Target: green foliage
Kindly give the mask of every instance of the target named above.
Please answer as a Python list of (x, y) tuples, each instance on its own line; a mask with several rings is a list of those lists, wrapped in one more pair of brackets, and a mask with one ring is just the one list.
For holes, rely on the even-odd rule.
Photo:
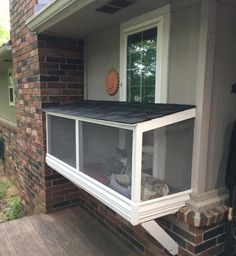
[(23, 209), (21, 200), (19, 196), (15, 196), (10, 199), (10, 201), (8, 207), (6, 208), (4, 213), (7, 219), (7, 220), (11, 220), (21, 218), (23, 215)]
[(6, 196), (6, 192), (7, 190), (11, 185), (12, 184), (8, 181), (0, 181), (0, 200), (4, 198)]
[(9, 32), (2, 27), (0, 23), (0, 46), (4, 43), (6, 43), (10, 38)]
[(0, 15), (0, 46), (8, 41), (9, 41), (10, 37), (10, 30), (9, 32), (10, 24), (9, 26), (10, 21), (9, 12), (8, 5), (9, 7), (9, 1), (7, 0), (1, 0)]

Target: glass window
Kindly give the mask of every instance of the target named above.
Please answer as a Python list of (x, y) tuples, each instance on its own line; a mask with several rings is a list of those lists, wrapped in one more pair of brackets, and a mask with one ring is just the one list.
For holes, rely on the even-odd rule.
[(48, 153), (53, 156), (66, 163), (74, 167), (75, 169), (76, 165), (76, 161), (75, 130), (75, 120), (50, 115), (49, 117), (48, 115)]
[(9, 105), (14, 106), (15, 104), (15, 99), (14, 88), (14, 84), (12, 72), (12, 69), (9, 69), (8, 72), (8, 87), (9, 101)]
[(130, 102), (155, 103), (155, 95), (156, 73), (156, 69), (157, 43), (157, 27), (142, 31), (134, 34), (128, 35), (127, 42), (127, 100)]
[(80, 145), (80, 171), (81, 171), (119, 193), (128, 198), (131, 198), (131, 181), (132, 159), (132, 131), (111, 127), (85, 122), (81, 122), (80, 128), (80, 139), (79, 137)]
[[(141, 191), (141, 199), (144, 201), (160, 197), (190, 189), (191, 185), (192, 150), (193, 140), (193, 119), (184, 121), (161, 128), (149, 131), (143, 134), (142, 174)], [(158, 147), (158, 143), (161, 143), (162, 148)], [(154, 138), (160, 138), (157, 140)]]

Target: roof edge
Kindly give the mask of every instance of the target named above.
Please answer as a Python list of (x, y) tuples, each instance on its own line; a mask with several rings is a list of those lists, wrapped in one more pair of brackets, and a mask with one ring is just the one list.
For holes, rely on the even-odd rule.
[(68, 0), (60, 1), (54, 0), (43, 8), (42, 9), (39, 13), (34, 14), (31, 18), (26, 21), (26, 25), (28, 29), (34, 32), (40, 33), (51, 27), (53, 25), (59, 22), (88, 5), (94, 2), (96, 0)]
[(9, 52), (11, 52), (12, 49), (10, 41), (9, 41), (5, 43), (1, 46), (0, 47), (0, 56), (5, 54)]

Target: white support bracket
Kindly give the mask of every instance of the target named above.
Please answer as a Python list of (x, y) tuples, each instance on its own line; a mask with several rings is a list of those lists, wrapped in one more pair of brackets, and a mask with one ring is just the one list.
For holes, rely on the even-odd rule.
[(178, 246), (177, 242), (170, 237), (168, 233), (163, 230), (160, 225), (153, 220), (152, 220), (142, 223), (141, 222), (141, 226), (152, 236), (165, 248), (169, 251), (169, 253), (173, 255), (177, 255), (178, 253)]

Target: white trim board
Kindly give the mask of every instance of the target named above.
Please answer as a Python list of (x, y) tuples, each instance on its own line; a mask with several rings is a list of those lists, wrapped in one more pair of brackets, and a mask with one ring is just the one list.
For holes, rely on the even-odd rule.
[(216, 189), (205, 192), (201, 194), (197, 194), (191, 193), (190, 198), (190, 200), (186, 202), (186, 204), (189, 208), (194, 210), (195, 211), (200, 212), (212, 209), (213, 208), (222, 205), (228, 198), (228, 191), (226, 188), (222, 187), (217, 189)]
[(195, 123), (194, 134), (193, 156), (192, 169), (192, 186), (194, 193), (202, 193), (206, 191), (206, 181), (207, 163), (207, 159), (209, 143), (210, 121), (211, 108), (212, 90), (213, 82), (212, 80), (213, 76), (212, 74), (214, 66), (215, 38), (216, 34), (214, 33), (216, 24), (216, 1), (204, 0), (201, 5), (200, 36), (198, 55), (197, 77), (196, 98), (196, 103), (197, 107)]
[(53, 25), (61, 21), (67, 17), (80, 10), (92, 3), (96, 1), (96, 0), (62, 0), (64, 1), (58, 0), (54, 0), (44, 7), (40, 12), (33, 15), (30, 19), (26, 21), (26, 25), (29, 29), (30, 30), (35, 32), (40, 33), (44, 31)]
[(7, 44), (3, 44), (0, 48), (0, 57), (10, 52), (11, 52), (12, 48), (11, 49), (11, 45)]
[(47, 153), (46, 159), (46, 163), (52, 168), (67, 178), (76, 185), (80, 187), (105, 204), (131, 223), (133, 225), (137, 225), (144, 222), (170, 214), (177, 212), (185, 203), (189, 198), (190, 190), (188, 190), (173, 194), (163, 197), (139, 203), (135, 203), (106, 186), (74, 168), (54, 157), (48, 154)]
[(4, 123), (9, 126), (13, 128), (17, 128), (17, 124), (11, 121), (9, 121), (1, 117), (0, 118), (0, 123), (1, 121), (4, 125)]

